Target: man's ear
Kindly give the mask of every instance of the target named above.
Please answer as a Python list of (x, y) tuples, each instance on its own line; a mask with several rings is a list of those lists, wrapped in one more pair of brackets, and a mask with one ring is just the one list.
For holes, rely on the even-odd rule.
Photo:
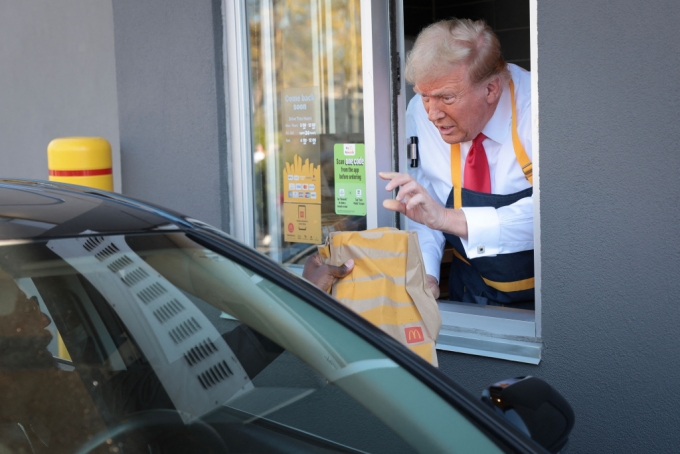
[(500, 99), (502, 89), (501, 84), (501, 77), (498, 75), (490, 79), (486, 84), (486, 92), (487, 102), (491, 105), (496, 103)]

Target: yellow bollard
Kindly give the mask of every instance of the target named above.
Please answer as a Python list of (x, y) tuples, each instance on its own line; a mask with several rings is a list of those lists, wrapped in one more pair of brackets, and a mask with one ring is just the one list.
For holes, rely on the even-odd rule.
[(53, 139), (47, 147), (48, 158), (49, 180), (53, 181), (86, 186), (109, 191), (113, 191), (113, 184), (111, 146), (107, 140), (99, 137), (69, 137)]
[[(90, 187), (109, 191), (113, 191), (112, 161), (110, 144), (107, 140), (97, 137), (69, 137), (55, 139), (50, 142), (47, 148), (49, 176), (50, 181), (60, 182)], [(70, 360), (71, 358), (61, 336), (58, 333), (58, 357)]]

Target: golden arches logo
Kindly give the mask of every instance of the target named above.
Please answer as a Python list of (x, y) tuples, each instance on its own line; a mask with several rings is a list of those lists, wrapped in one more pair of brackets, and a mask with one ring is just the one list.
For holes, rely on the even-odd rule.
[(404, 329), (406, 338), (406, 342), (410, 344), (411, 343), (421, 342), (424, 341), (424, 336), (422, 330), (422, 328), (418, 327), (408, 327)]

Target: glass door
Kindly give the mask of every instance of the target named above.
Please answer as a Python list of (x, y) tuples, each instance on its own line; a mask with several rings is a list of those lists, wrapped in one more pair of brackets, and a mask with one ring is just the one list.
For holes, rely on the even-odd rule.
[(365, 230), (367, 213), (362, 58), (361, 9), (359, 0), (247, 0), (245, 13), (248, 33), (250, 102), (252, 125), (252, 181), (254, 193), (254, 246), (281, 263), (299, 263), (317, 247), (331, 230)]

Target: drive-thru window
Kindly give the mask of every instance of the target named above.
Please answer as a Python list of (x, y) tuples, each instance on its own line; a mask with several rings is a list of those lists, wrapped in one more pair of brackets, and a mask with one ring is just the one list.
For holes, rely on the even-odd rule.
[[(405, 125), (405, 108), (414, 91), (403, 80), (404, 57), (420, 29), (432, 22), (454, 16), (486, 20), (499, 37), (507, 61), (532, 70), (532, 82), (534, 139), (538, 138), (537, 123), (536, 53), (529, 50), (535, 43), (535, 1), (433, 1), (426, 4), (405, 0), (244, 0), (240, 2), (223, 1), (225, 69), (230, 145), (234, 223), (232, 231), (238, 238), (285, 265), (298, 268), (330, 232), (383, 227), (408, 228), (408, 220), (383, 208), (382, 201), (394, 196), (384, 190), (385, 182), (376, 177), (379, 171), (408, 171)], [(536, 311), (528, 311), (440, 302), (443, 323), (437, 348), (538, 364), (540, 360), (540, 268), (536, 260)], [(538, 195), (538, 139), (534, 141), (535, 258), (540, 253)], [(452, 259), (447, 253), (443, 265)]]

